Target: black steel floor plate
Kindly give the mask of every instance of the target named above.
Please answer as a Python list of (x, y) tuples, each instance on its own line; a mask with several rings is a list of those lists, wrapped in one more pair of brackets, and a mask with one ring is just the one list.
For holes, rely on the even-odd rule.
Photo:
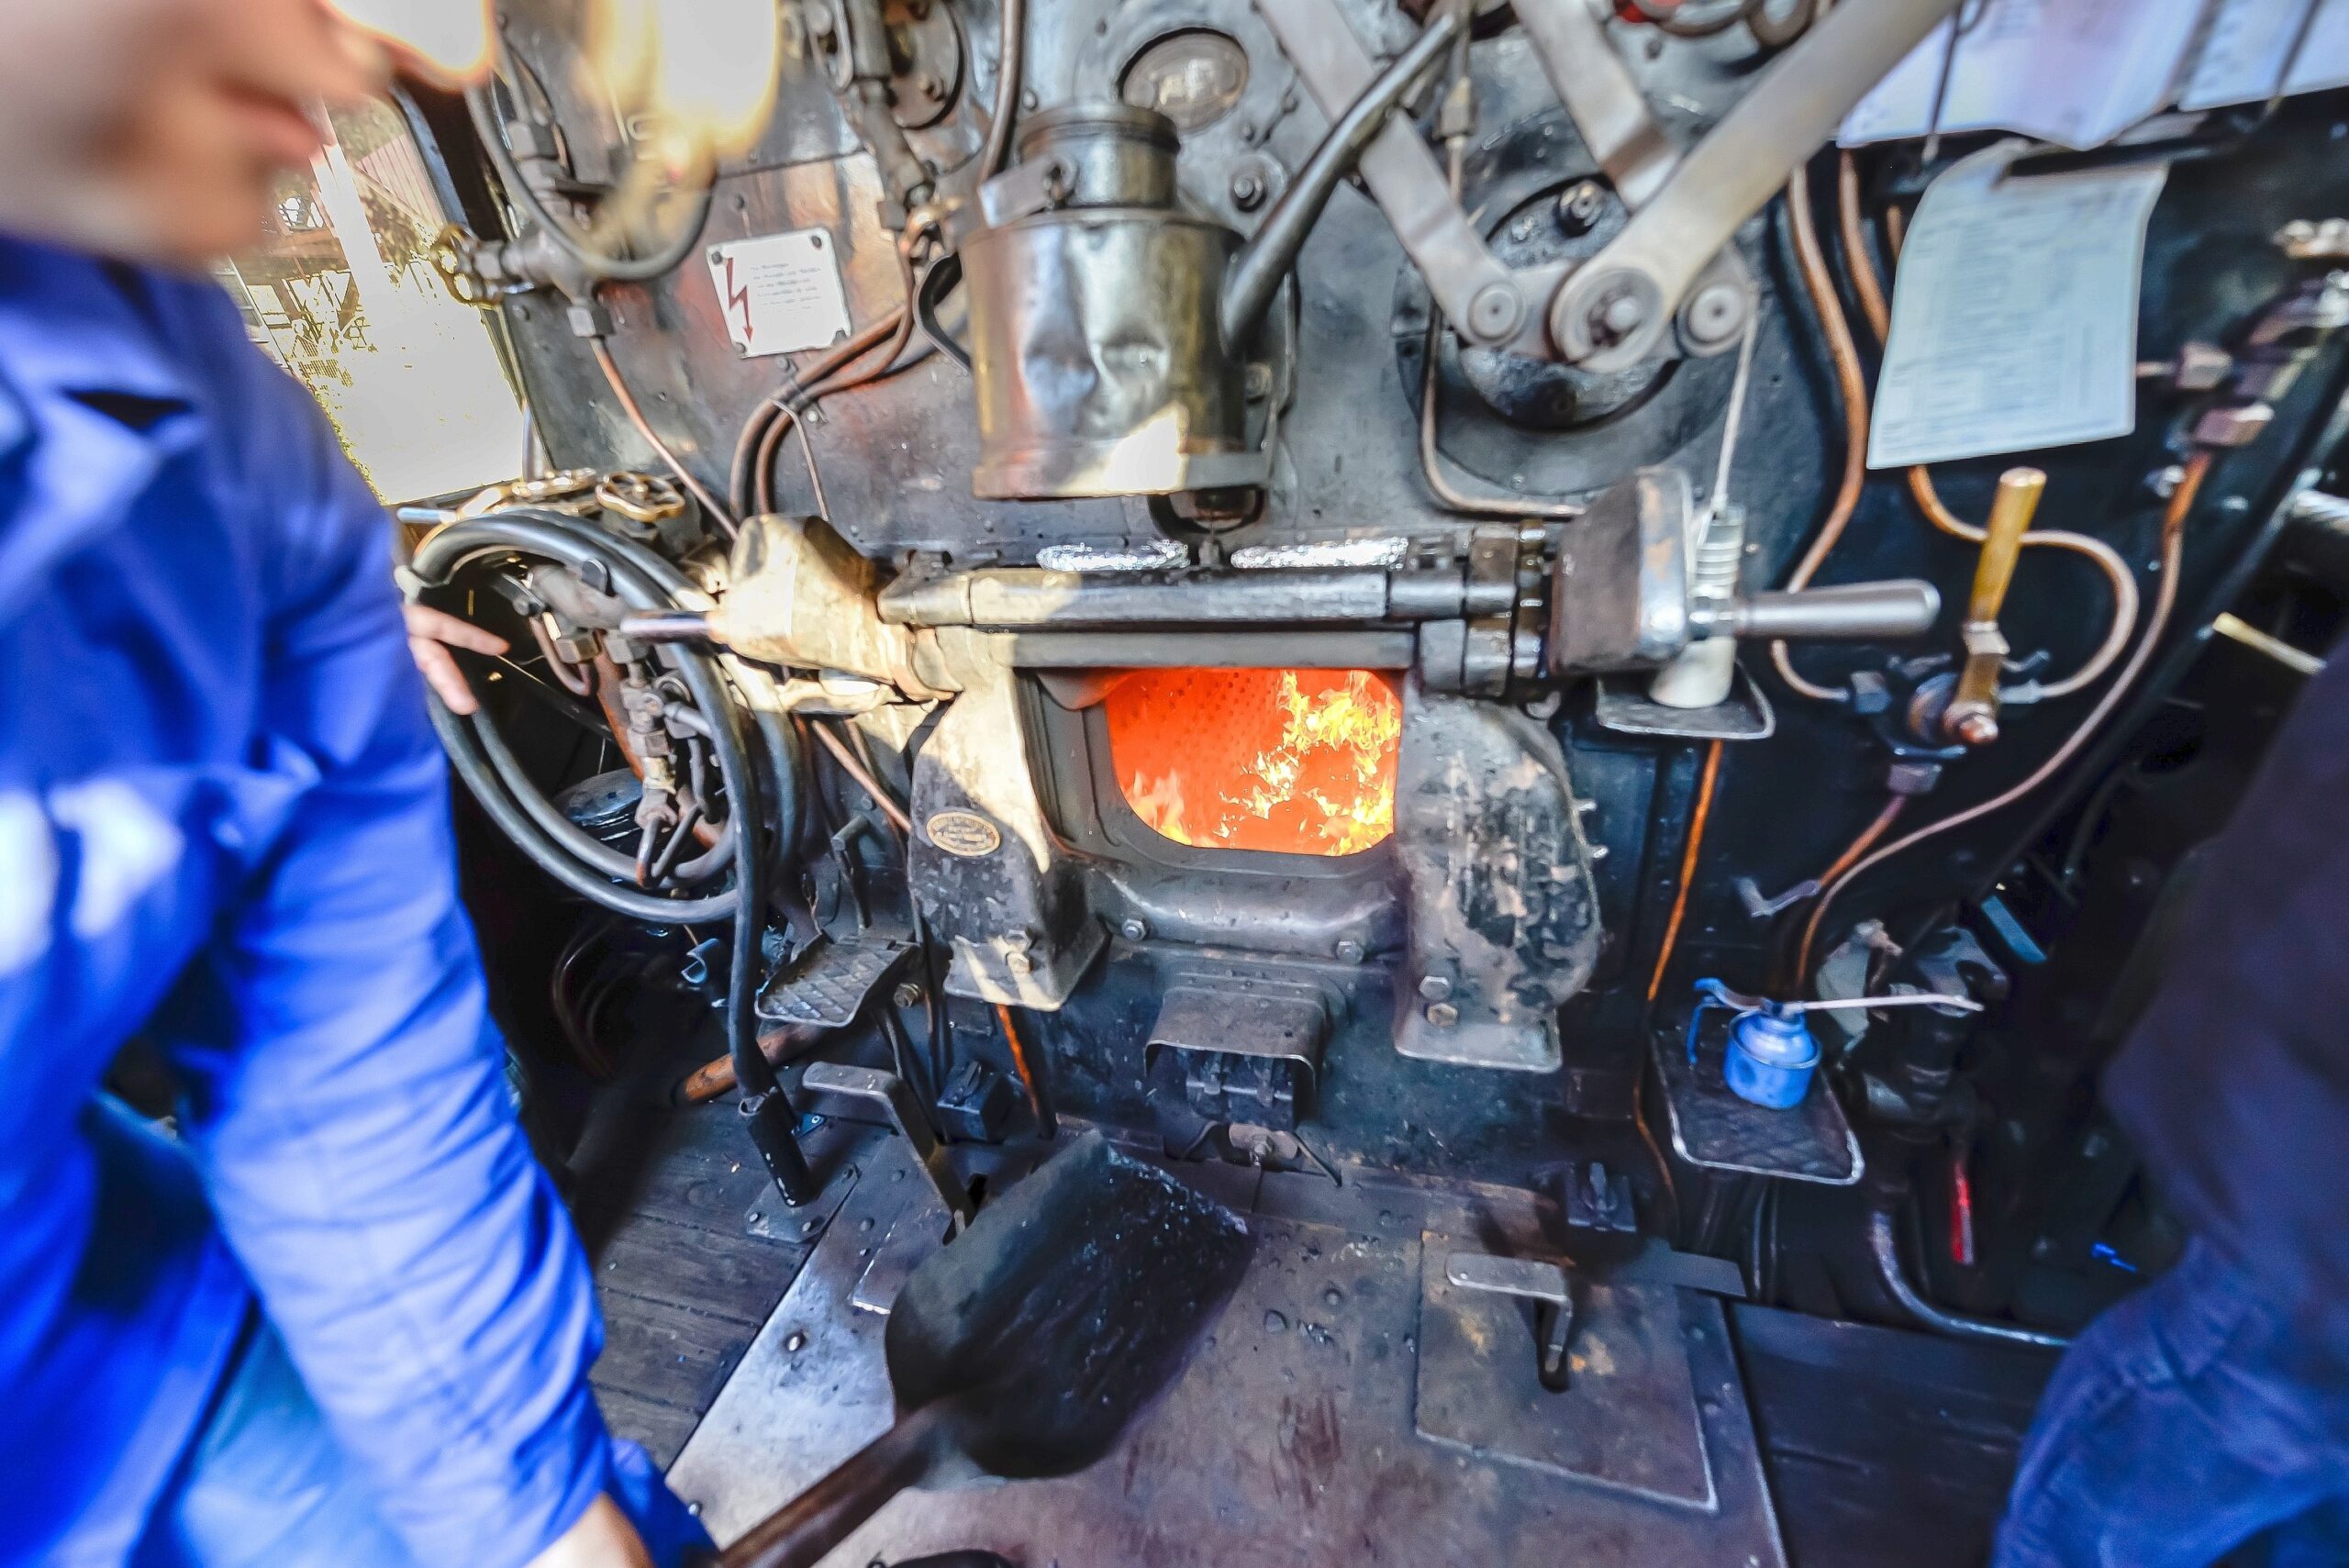
[[(1687, 1358), (1713, 1506), (1667, 1502), (1419, 1435), (1415, 1420), (1426, 1236), (1471, 1238), (1483, 1249), (1531, 1245), (1538, 1236), (1528, 1195), (1477, 1188), (1435, 1195), (1186, 1165), (1180, 1170), (1246, 1212), (1258, 1246), (1247, 1279), (1179, 1382), (1105, 1462), (1075, 1478), (899, 1497), (828, 1561), (849, 1568), (972, 1547), (997, 1551), (1019, 1563), (1073, 1568), (1354, 1568), (1368, 1560), (1442, 1568), (1687, 1563), (1784, 1568), (1776, 1521), (1718, 1302), (1685, 1294)], [(851, 1305), (869, 1257), (903, 1210), (924, 1200), (918, 1180), (892, 1177), (904, 1151), (893, 1144), (867, 1172), (671, 1473), (721, 1542), (735, 1537), (887, 1427), (892, 1407), (880, 1351), (885, 1318)]]

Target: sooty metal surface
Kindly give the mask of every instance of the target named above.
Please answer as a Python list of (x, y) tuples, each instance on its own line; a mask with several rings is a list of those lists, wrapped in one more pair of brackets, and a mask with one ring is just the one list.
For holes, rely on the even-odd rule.
[(1506, 1295), (1464, 1288), (1446, 1278), (1447, 1246), (1431, 1235), (1422, 1250), (1423, 1309), (1418, 1359), (1416, 1424), (1421, 1437), (1498, 1460), (1700, 1509), (1712, 1509), (1715, 1502), (1688, 1348), (1719, 1329), (1720, 1309), (1708, 1299), (1664, 1284), (1573, 1281), (1574, 1318), (1567, 1348), (1567, 1386), (1553, 1393), (1537, 1376), (1532, 1304)]
[(1227, 1210), (1088, 1134), (991, 1205), (965, 1236), (918, 1267), (894, 1305), (884, 1337), (888, 1368), (900, 1411), (952, 1401), (948, 1426), (961, 1455), (980, 1472), (1010, 1478), (1064, 1474), (1103, 1455), (1138, 1409), (1174, 1376), (1245, 1268), (1249, 1244), (1245, 1227)]
[(874, 989), (884, 982), (910, 950), (909, 944), (870, 936), (859, 941), (827, 940), (771, 984), (757, 1002), (758, 1015), (765, 1020), (830, 1029), (845, 1028), (853, 1021)]
[[(900, 1496), (827, 1561), (848, 1568), (971, 1548), (996, 1551), (1023, 1568), (1354, 1568), (1382, 1562), (1421, 1568), (1696, 1563), (1785, 1568), (1751, 1421), (1716, 1303), (1680, 1292), (1686, 1351), (1713, 1508), (1660, 1500), (1498, 1456), (1500, 1440), (1463, 1447), (1429, 1441), (1415, 1430), (1425, 1256), (1473, 1245), (1491, 1251), (1547, 1252), (1531, 1195), (1497, 1188), (1413, 1188), (1237, 1169), (1183, 1165), (1179, 1173), (1246, 1216), (1256, 1247), (1247, 1277), (1175, 1386), (1126, 1434), (1108, 1460), (1074, 1477)], [(682, 1455), (670, 1479), (727, 1542), (889, 1426), (895, 1413), (882, 1353), (885, 1318), (850, 1306), (861, 1276), (899, 1215), (931, 1200), (895, 1144), (880, 1154)], [(1624, 1401), (1618, 1422), (1644, 1420), (1639, 1403)]]

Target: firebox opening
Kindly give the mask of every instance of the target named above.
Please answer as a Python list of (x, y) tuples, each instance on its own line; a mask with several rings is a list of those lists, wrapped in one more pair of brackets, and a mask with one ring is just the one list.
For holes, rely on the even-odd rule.
[(1145, 825), (1176, 843), (1205, 848), (1337, 857), (1369, 850), (1392, 835), (1401, 714), (1400, 697), (1386, 677), (1366, 670), (1210, 669), (1141, 671), (1116, 684), (1103, 699), (1113, 769), (1127, 804)]

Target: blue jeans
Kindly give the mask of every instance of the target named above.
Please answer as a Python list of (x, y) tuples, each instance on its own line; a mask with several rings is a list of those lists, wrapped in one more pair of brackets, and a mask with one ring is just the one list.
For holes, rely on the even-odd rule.
[(2322, 1362), (2244, 1273), (2197, 1240), (2170, 1272), (2099, 1317), (2067, 1352), (2041, 1401), (1994, 1553), (1995, 1568), (2201, 1568), (2254, 1541), (2248, 1560), (2283, 1568), (2349, 1565), (2349, 1370)]
[[(200, 1430), (154, 1510), (128, 1568), (423, 1568), (381, 1518), (364, 1479), (344, 1458), (276, 1333), (257, 1318), (247, 1329)], [(670, 1568), (692, 1551), (708, 1549), (708, 1536), (673, 1495), (639, 1445), (615, 1440), (611, 1493), (641, 1531), (656, 1562)]]

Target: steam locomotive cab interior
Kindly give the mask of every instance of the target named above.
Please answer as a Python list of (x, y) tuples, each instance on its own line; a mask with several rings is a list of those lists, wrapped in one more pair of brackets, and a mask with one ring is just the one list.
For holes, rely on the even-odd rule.
[[(1257, 1250), (1241, 1294), (1119, 1462), (1067, 1480), (900, 1498), (835, 1562), (982, 1549), (1015, 1563), (1970, 1562), (2052, 1350), (2175, 1255), (2183, 1234), (2096, 1099), (2097, 1073), (2154, 991), (2201, 858), (2341, 616), (2349, 502), (2334, 500), (2349, 305), (2349, 96), (2292, 87), (2205, 107), (2165, 97), (2118, 135), (2013, 136), (1971, 118), (1968, 21), (1954, 0), (790, 0), (743, 6), (756, 46), (695, 69), (753, 77), (757, 112), (697, 142), (634, 102), (560, 0), (507, 0), (488, 86), (401, 106), (445, 227), (429, 260), (481, 321), (529, 415), (529, 448), (490, 489), (404, 499), (405, 591), (506, 636), (507, 656), (465, 659), (481, 713), (435, 713), (455, 770), (466, 879), (533, 1140), (563, 1177), (607, 1290), (607, 1407), (727, 1541), (887, 1423), (877, 1358), (893, 1283), (1077, 1131), (1095, 1129), (1247, 1217)], [(1905, 80), (1924, 117), (1879, 136), (1854, 130)], [(2034, 413), (2034, 374), (2084, 377)]]

